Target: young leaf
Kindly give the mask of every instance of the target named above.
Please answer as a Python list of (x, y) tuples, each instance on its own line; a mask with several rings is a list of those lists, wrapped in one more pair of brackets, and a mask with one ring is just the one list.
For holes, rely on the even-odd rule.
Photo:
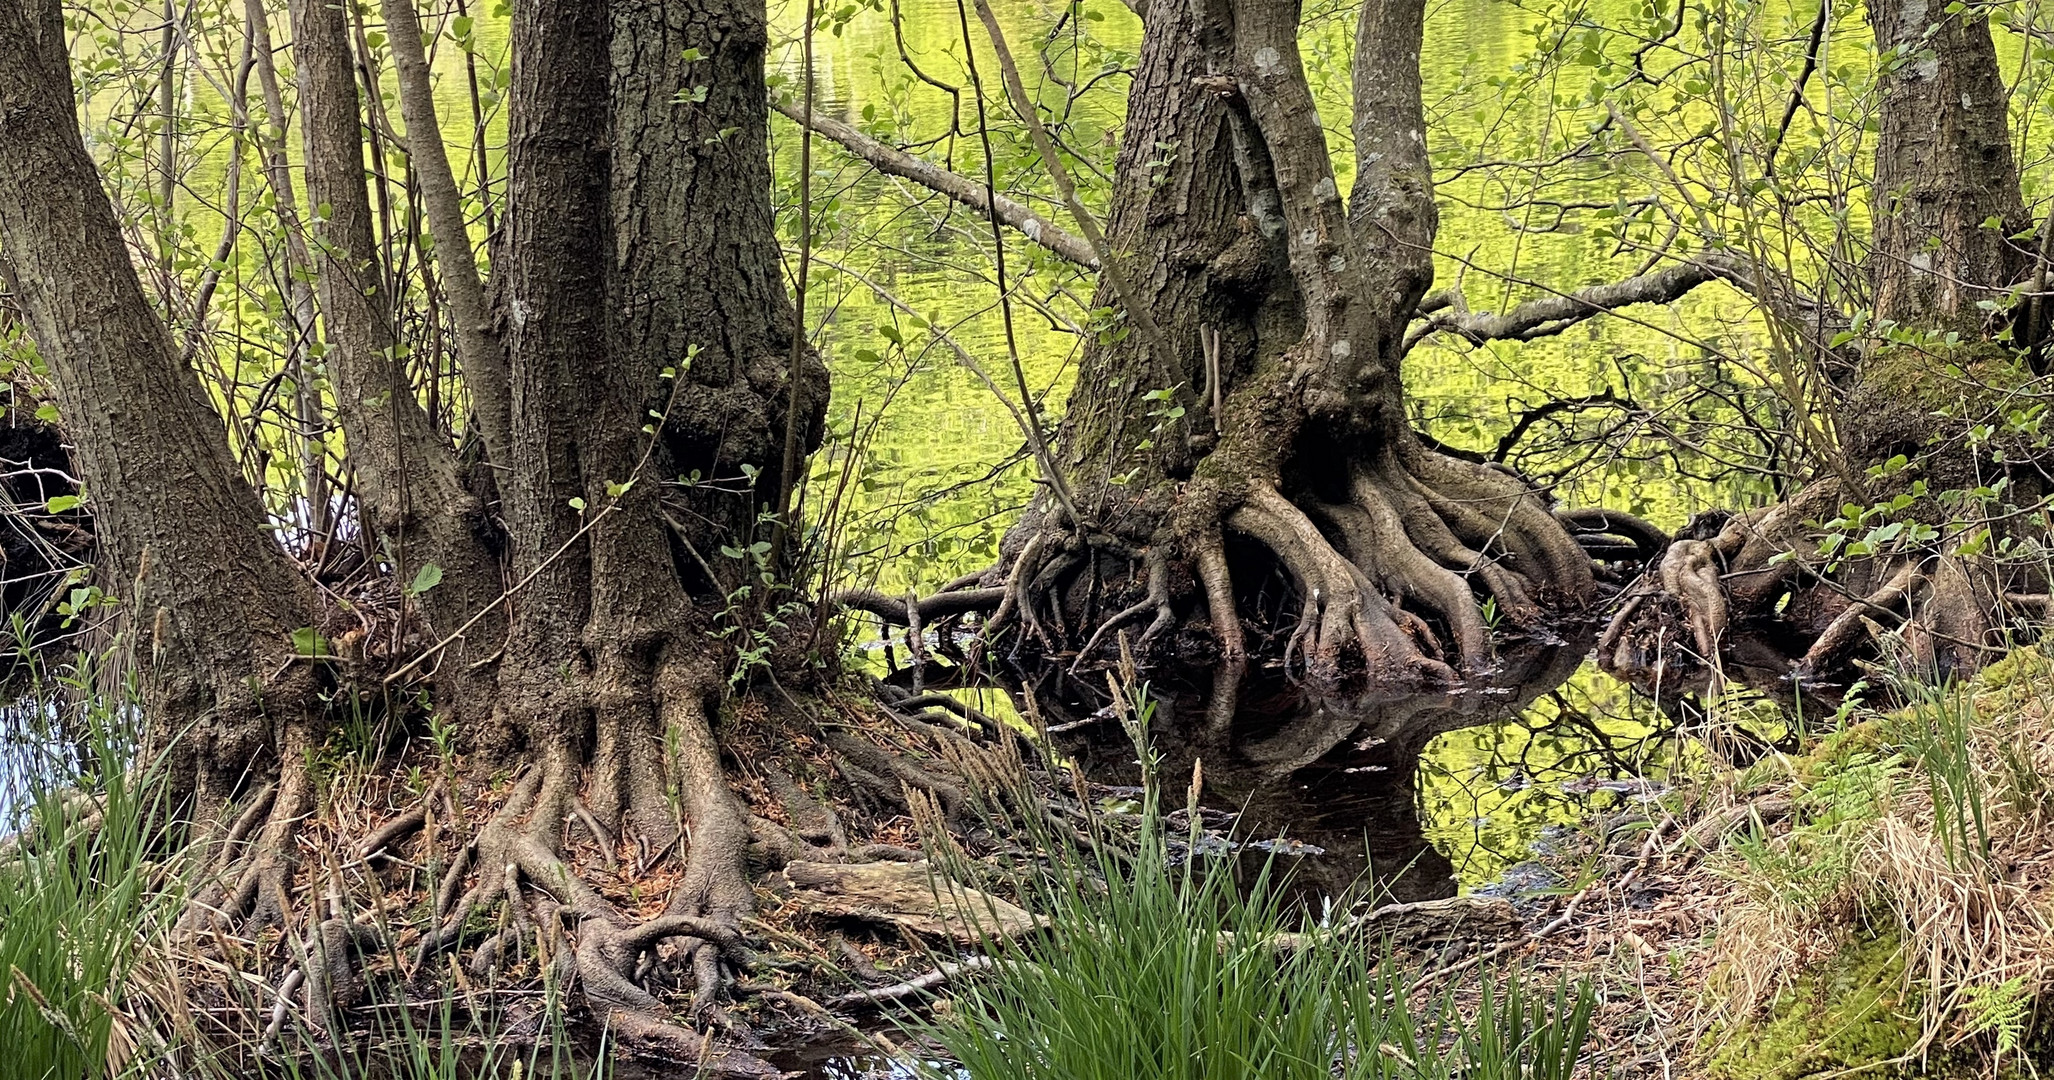
[(442, 579), (443, 571), (438, 565), (430, 563), (420, 567), (406, 591), (409, 595), (416, 596), (423, 594), (437, 586)]

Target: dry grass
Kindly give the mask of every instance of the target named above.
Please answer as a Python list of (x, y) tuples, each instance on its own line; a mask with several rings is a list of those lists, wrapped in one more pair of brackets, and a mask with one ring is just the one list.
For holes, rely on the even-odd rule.
[(2054, 992), (2054, 784), (2054, 666), (2034, 650), (2023, 650), (1976, 682), (1958, 688), (1913, 690), (1914, 704), (1829, 740), (1808, 758), (1792, 764), (1787, 786), (1796, 812), (1787, 824), (1756, 823), (1715, 854), (1710, 865), (1732, 888), (1711, 941), (1714, 966), (1706, 1008), (1726, 1020), (1757, 1016), (1796, 980), (1860, 936), (1893, 938), (1901, 944), (1907, 988), (1919, 1003), (1917, 1056), (1975, 1041), (1995, 1059), (2017, 1051), (2030, 1022), (2031, 1004)]
[(1910, 1047), (1904, 1065), (1943, 1057), (1993, 1075), (2024, 1060), (2054, 993), (2054, 661), (2023, 649), (1970, 685), (1925, 694), (1914, 707), (1864, 719), (1823, 740), (1804, 757), (1768, 761), (1743, 778), (1711, 777), (1672, 810), (1679, 821), (1629, 888), (1623, 884), (1645, 831), (1627, 831), (1562, 858), (1603, 876), (1568, 926), (1538, 947), (1541, 968), (1594, 974), (1606, 988), (1596, 1024), (1609, 1064), (1622, 1078), (1703, 1076), (1710, 1056), (1769, 1016), (1780, 999), (1804, 1008), (1827, 1004), (1788, 997), (1875, 943), (1897, 943), (1905, 983), (1893, 997)]

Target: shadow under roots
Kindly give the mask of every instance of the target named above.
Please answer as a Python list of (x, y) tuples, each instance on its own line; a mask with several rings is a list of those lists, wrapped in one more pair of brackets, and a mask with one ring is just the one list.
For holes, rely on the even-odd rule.
[[(1168, 783), (1202, 774), (1202, 812), (1230, 834), (1251, 871), (1275, 856), (1286, 860), (1288, 896), (1311, 907), (1367, 889), (1379, 900), (1413, 902), (1453, 897), (1460, 887), (1448, 855), (1434, 848), (1425, 835), (1417, 784), (1421, 756), (1438, 734), (1510, 719), (1575, 673), (1592, 639), (1587, 630), (1571, 642), (1527, 646), (1501, 656), (1496, 675), (1453, 689), (1340, 695), (1279, 677), (1274, 668), (1252, 672), (1240, 688), (1237, 709), (1224, 729), (1211, 725), (1210, 684), (1172, 678), (1148, 687), (1158, 704), (1148, 736)], [(1115, 719), (1103, 686), (1094, 695), (1080, 678), (1038, 696), (1058, 748), (1115, 795), (1141, 781), (1130, 738)]]

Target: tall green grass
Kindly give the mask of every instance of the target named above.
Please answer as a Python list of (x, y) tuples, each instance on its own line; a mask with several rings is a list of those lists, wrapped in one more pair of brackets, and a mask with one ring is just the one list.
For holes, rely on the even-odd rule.
[(1100, 833), (1089, 848), (1042, 833), (1055, 870), (1023, 881), (1024, 899), (1050, 922), (1043, 933), (992, 944), (994, 963), (983, 977), (959, 990), (946, 1008), (907, 1023), (961, 1066), (922, 1065), (925, 1077), (988, 1080), (1442, 1080), (1567, 1080), (1587, 1043), (1595, 998), (1587, 985), (1560, 984), (1536, 993), (1514, 972), (1484, 972), (1468, 985), (1417, 997), (1381, 942), (1343, 925), (1305, 927), (1267, 867), (1244, 884), (1231, 858), (1178, 858), (1160, 816), (1155, 764), (1144, 739), (1150, 706), (1143, 686), (1120, 709), (1142, 754), (1144, 790), (1138, 834), (1122, 841)]
[(1908, 686), (1909, 716), (1899, 725), (1907, 754), (1926, 776), (1934, 810), (1934, 827), (1952, 869), (1987, 865), (1990, 856), (1991, 834), (1986, 780), (1977, 766), (1970, 739), (1978, 721), (1972, 690), (1944, 682), (1921, 683), (1899, 680)]
[[(149, 849), (159, 785), (148, 773), (134, 770), (115, 707), (95, 705), (83, 709), (83, 759), (46, 755), (12, 758), (16, 780), (0, 831), (0, 983), (0, 1073), (21, 1080), (77, 1080), (109, 1076), (127, 1063), (124, 1040), (114, 1039), (114, 1015), (141, 941), (162, 905), (150, 887)], [(38, 692), (16, 703), (15, 736), (25, 735), (24, 718), (47, 721), (63, 706), (61, 697)]]

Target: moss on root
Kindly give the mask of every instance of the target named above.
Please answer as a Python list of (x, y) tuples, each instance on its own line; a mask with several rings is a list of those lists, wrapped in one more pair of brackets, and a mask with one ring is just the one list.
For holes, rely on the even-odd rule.
[(1795, 1080), (1841, 1069), (1869, 1067), (1906, 1056), (1920, 1040), (1921, 1030), (1915, 993), (1908, 989), (1900, 942), (1893, 935), (1856, 938), (1832, 954), (1831, 959), (1779, 996), (1765, 1019), (1741, 1021), (1713, 1032), (1707, 1042), (1709, 1075), (1734, 1080)]
[(2035, 379), (2017, 352), (1998, 342), (1964, 342), (1954, 345), (1896, 346), (1880, 350), (1862, 365), (1861, 382), (1900, 401), (1923, 405), (1934, 410), (1948, 409), (1964, 403), (1992, 407), (2029, 385)]

